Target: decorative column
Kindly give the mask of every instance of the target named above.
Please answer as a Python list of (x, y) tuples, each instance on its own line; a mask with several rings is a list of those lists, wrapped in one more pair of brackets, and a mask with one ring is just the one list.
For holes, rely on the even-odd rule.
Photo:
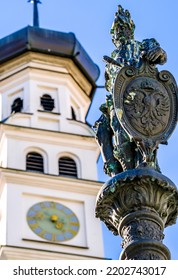
[(164, 236), (163, 231), (165, 226), (171, 225), (175, 223), (177, 215), (178, 195), (176, 188), (173, 182), (161, 174), (151, 169), (145, 168), (137, 168), (139, 169), (129, 170), (115, 176), (104, 185), (98, 196), (96, 209), (97, 217), (99, 217), (115, 235), (119, 235), (123, 238), (122, 245), (123, 250), (120, 259), (134, 259), (151, 260), (158, 259), (163, 260), (170, 259), (170, 254), (168, 249), (162, 243)]
[(164, 64), (167, 59), (166, 53), (155, 39), (146, 39), (139, 43), (134, 38), (134, 30), (135, 26), (128, 11), (119, 6), (111, 30), (112, 40), (116, 47), (110, 57), (104, 56), (106, 64), (106, 88), (110, 93), (106, 99), (106, 103), (101, 105), (102, 115), (95, 124), (96, 138), (100, 146), (104, 162), (104, 172), (113, 178), (105, 183), (98, 195), (96, 206), (96, 217), (100, 218), (115, 235), (119, 235), (123, 238), (122, 245), (123, 250), (120, 257), (123, 260), (166, 260), (171, 258), (169, 250), (163, 243), (164, 236), (163, 232), (165, 227), (175, 223), (178, 213), (178, 192), (176, 187), (170, 179), (161, 174), (157, 158), (157, 151), (159, 144), (166, 144), (176, 125), (178, 113), (177, 107), (178, 97), (177, 84), (172, 74), (167, 71), (158, 71), (155, 64)]

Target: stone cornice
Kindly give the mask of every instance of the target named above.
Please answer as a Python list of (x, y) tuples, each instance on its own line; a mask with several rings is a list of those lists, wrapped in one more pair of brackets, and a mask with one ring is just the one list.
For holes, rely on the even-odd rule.
[[(50, 140), (50, 136), (55, 142), (55, 138), (58, 142), (59, 140), (59, 136), (60, 134), (60, 138), (66, 138), (66, 136), (69, 140), (71, 139), (81, 140), (83, 141), (84, 140), (92, 142), (97, 148), (97, 146), (95, 143), (95, 138), (94, 134), (90, 136), (86, 135), (77, 134), (58, 131), (49, 130), (39, 129), (41, 128), (29, 127), (16, 125), (12, 124), (14, 125), (4, 123), (0, 123), (1, 129), (1, 131), (5, 132), (8, 135), (14, 134), (15, 133), (13, 132), (18, 130), (18, 135), (16, 134), (17, 139), (19, 136), (20, 138), (27, 133), (29, 133), (28, 134), (33, 132), (33, 137), (42, 137), (44, 140), (44, 136), (47, 136)], [(84, 126), (87, 125), (83, 123), (79, 125), (82, 125)], [(14, 137), (16, 136), (14, 135), (13, 135)]]
[(2, 186), (4, 182), (5, 183), (12, 183), (18, 185), (24, 185), (32, 187), (42, 188), (45, 189), (49, 189), (49, 185), (51, 190), (58, 190), (67, 192), (71, 192), (71, 190), (75, 193), (87, 194), (88, 195), (96, 196), (102, 185), (102, 183), (97, 181), (87, 180), (81, 179), (77, 179), (66, 177), (54, 175), (24, 171), (25, 170), (21, 170), (6, 168), (0, 168), (0, 179), (2, 182)]
[(104, 260), (104, 258), (102, 258), (95, 256), (89, 256), (85, 255), (75, 254), (60, 252), (57, 253), (57, 252), (42, 250), (38, 250), (27, 248), (16, 247), (10, 246), (2, 246), (0, 250), (4, 260), (30, 260)]

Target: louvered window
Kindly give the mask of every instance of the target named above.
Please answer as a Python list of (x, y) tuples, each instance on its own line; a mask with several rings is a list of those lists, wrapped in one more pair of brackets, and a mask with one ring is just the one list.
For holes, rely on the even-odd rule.
[(54, 99), (51, 98), (53, 97), (49, 96), (51, 95), (45, 94), (41, 97), (41, 105), (45, 111), (53, 111), (54, 107), (55, 107), (54, 104)]
[(11, 113), (16, 112), (14, 113), (20, 112), (21, 112), (21, 111), (23, 107), (23, 100), (20, 98), (16, 98), (13, 102), (13, 104), (11, 106)]
[(71, 177), (73, 177), (77, 178), (77, 169), (76, 164), (74, 160), (68, 157), (61, 157), (59, 160), (59, 175)]
[(38, 153), (34, 152), (31, 152), (27, 154), (26, 159), (26, 170), (30, 171), (43, 172), (44, 172), (43, 159), (42, 155)]

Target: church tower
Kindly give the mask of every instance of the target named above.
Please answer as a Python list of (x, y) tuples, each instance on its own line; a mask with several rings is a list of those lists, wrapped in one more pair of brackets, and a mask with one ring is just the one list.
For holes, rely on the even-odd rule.
[(99, 75), (99, 70), (78, 41), (73, 33), (65, 33), (47, 30), (34, 26), (29, 26), (0, 40), (0, 114), (1, 118), (0, 127), (0, 246), (0, 259), (82, 259), (103, 259), (103, 245), (101, 224), (95, 217), (94, 213), (96, 196), (101, 186), (97, 179), (97, 168), (96, 164), (99, 153), (92, 129), (86, 121), (86, 116), (90, 106), (92, 98), (96, 88), (96, 81)]

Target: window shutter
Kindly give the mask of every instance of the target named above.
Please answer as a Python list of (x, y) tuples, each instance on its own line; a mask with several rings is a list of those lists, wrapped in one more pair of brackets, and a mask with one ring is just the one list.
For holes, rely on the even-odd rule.
[(42, 155), (38, 153), (34, 152), (31, 152), (27, 154), (26, 159), (26, 170), (30, 171), (43, 172), (44, 172), (43, 159)]
[(59, 175), (71, 177), (73, 177), (77, 178), (77, 169), (76, 164), (74, 160), (68, 157), (61, 157), (59, 160)]

